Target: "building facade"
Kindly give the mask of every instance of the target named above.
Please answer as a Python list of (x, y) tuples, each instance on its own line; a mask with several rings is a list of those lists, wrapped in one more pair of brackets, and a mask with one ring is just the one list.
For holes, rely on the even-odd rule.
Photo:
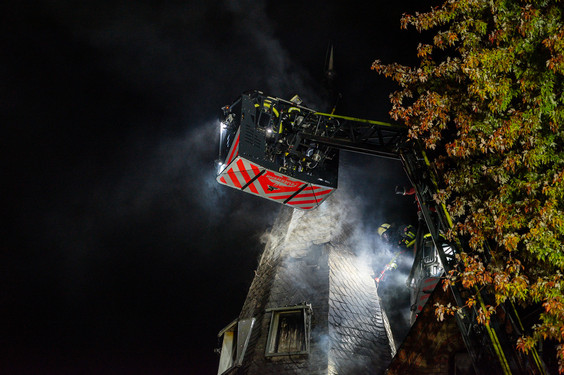
[(297, 374), (320, 375), (349, 374), (383, 374), (395, 353), (395, 345), (386, 315), (381, 306), (370, 265), (350, 240), (354, 229), (348, 224), (346, 208), (340, 206), (337, 194), (316, 210), (307, 212), (283, 208), (270, 234), (240, 315), (219, 333), (221, 350), (218, 374)]

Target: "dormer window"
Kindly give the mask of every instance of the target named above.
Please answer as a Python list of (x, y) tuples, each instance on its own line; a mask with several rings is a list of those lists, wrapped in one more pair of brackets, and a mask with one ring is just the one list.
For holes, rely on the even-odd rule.
[(220, 361), (218, 371), (218, 375), (221, 375), (233, 367), (241, 365), (249, 340), (252, 328), (256, 319), (254, 318), (247, 319), (235, 320), (219, 332), (218, 336), (222, 342), (220, 354)]
[(311, 305), (303, 305), (267, 309), (266, 312), (271, 312), (272, 314), (268, 338), (266, 348), (266, 356), (275, 356), (304, 355), (309, 353), (309, 347), (311, 324), (311, 318), (312, 312)]

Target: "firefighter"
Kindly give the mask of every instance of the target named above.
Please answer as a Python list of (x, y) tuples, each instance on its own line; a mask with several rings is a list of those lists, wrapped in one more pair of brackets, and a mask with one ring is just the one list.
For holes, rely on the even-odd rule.
[(400, 246), (404, 247), (407, 249), (413, 248), (415, 243), (416, 236), (416, 232), (415, 228), (411, 225), (404, 225), (400, 227)]
[(378, 228), (377, 232), (380, 237), (387, 243), (396, 246), (396, 245), (403, 249), (409, 249), (414, 247), (416, 234), (415, 228), (411, 225), (404, 225), (397, 227), (392, 224), (384, 223)]
[(397, 228), (394, 224), (384, 223), (378, 228), (377, 232), (384, 242), (389, 244), (395, 247), (395, 253), (390, 261), (385, 266), (380, 273), (375, 276), (374, 279), (378, 285), (384, 279), (387, 272), (398, 268), (398, 260), (403, 253), (410, 249), (413, 249), (415, 244), (416, 232), (412, 225), (403, 225)]

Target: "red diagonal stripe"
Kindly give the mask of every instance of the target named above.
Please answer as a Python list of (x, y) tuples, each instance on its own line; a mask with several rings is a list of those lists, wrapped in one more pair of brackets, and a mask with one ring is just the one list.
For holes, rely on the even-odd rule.
[(259, 194), (259, 193), (256, 187), (255, 186), (255, 182), (254, 182), (252, 183), (247, 187), (252, 191), (250, 192), (253, 192), (255, 194)]
[[(291, 195), (290, 193), (289, 195), (273, 196), (269, 196), (270, 199), (277, 200), (282, 200), (282, 201), (292, 196)], [(267, 194), (270, 193), (272, 192), (267, 192)]]
[[(248, 182), (254, 178), (260, 173), (260, 169), (255, 165), (247, 160), (243, 163), (245, 173), (247, 173), (250, 178), (250, 179), (246, 181)], [(249, 185), (249, 190), (255, 194), (260, 194), (255, 184), (256, 181), (253, 181), (253, 183)], [(243, 172), (243, 168), (241, 168), (241, 172)], [(240, 159), (243, 160), (245, 159)], [(248, 167), (247, 164), (249, 165)], [(249, 167), (250, 166), (251, 170)]]
[(283, 200), (284, 200), (292, 196), (292, 194), (286, 194), (288, 195), (271, 196), (269, 196), (270, 199)]
[[(315, 197), (303, 197), (296, 196), (291, 199), (291, 202), (296, 203), (314, 202), (317, 203), (321, 201), (323, 199), (319, 199)], [(313, 198), (313, 200), (311, 199)]]
[(230, 168), (228, 172), (227, 172), (230, 178), (234, 185), (240, 189), (242, 186), (239, 181), (236, 175), (233, 170), (233, 168)]
[(255, 174), (255, 176), (260, 173), (260, 172), (259, 168), (255, 165), (251, 163), (249, 163), (252, 169)]
[(312, 193), (304, 194), (301, 193), (297, 195), (296, 194), (295, 198), (301, 197), (299, 198), (310, 197), (314, 197), (317, 195)]
[[(245, 178), (247, 183), (257, 176), (260, 172), (259, 168), (247, 160), (243, 159), (239, 159), (237, 163), (244, 178)], [(248, 187), (251, 192), (258, 195), (259, 193), (255, 184), (254, 180)]]
[(245, 181), (245, 183), (248, 183), (252, 179), (249, 175), (246, 170), (246, 168), (242, 160), (240, 158), (237, 162), (237, 165), (239, 169), (239, 172), (241, 172), (241, 174)]
[(301, 209), (306, 210), (311, 209), (315, 207), (318, 207), (316, 206), (290, 206), (293, 208)]
[(302, 198), (309, 197), (313, 197), (318, 201), (319, 201), (324, 199), (323, 195), (325, 195), (331, 192), (331, 190), (327, 190), (329, 191), (325, 191), (317, 193), (313, 193), (303, 194), (301, 193), (295, 196), (297, 197), (294, 198)]
[(294, 202), (293, 200), (287, 203), (290, 205), (304, 204), (311, 203), (317, 203), (317, 200), (300, 201), (298, 201)]
[(240, 135), (238, 135), (234, 145), (228, 158), (228, 160), (226, 164), (229, 165), (233, 159), (236, 154), (236, 152), (238, 149)]

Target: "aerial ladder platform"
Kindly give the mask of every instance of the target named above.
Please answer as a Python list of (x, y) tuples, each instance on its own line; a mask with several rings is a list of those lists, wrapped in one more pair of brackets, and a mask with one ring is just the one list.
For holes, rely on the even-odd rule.
[[(290, 100), (269, 96), (259, 91), (250, 91), (243, 94), (230, 105), (222, 108), (217, 180), (221, 184), (298, 209), (309, 210), (316, 208), (337, 188), (339, 151), (343, 150), (399, 160), (413, 187), (420, 210), (420, 222), (416, 240), (416, 249), (431, 248), (440, 262), (429, 263), (422, 251), (416, 252), (414, 264), (408, 282), (415, 285), (419, 274), (428, 267), (434, 266), (433, 277), (447, 274), (458, 265), (456, 254), (470, 249), (463, 239), (447, 240), (446, 235), (453, 226), (453, 222), (444, 204), (437, 203), (433, 197), (439, 190), (437, 175), (423, 147), (416, 140), (409, 139), (406, 127), (383, 122), (320, 112), (305, 106), (297, 95)], [(485, 374), (546, 374), (537, 352), (523, 353), (516, 350), (516, 340), (524, 331), (516, 309), (511, 303), (502, 304), (488, 322), (480, 325), (476, 320), (478, 309), (493, 301), (493, 297), (477, 289), (467, 290), (454, 283), (449, 286), (453, 298), (460, 311), (454, 316), (477, 375)], [(475, 297), (477, 304), (468, 308), (466, 301)]]

